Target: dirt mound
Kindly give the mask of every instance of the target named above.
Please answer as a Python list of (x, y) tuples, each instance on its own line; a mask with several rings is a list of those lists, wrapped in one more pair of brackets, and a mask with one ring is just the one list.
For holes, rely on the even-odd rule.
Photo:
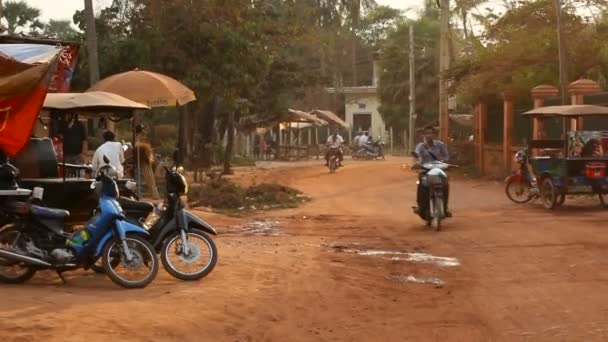
[(238, 210), (236, 211), (263, 209), (280, 208), (293, 208), (309, 199), (299, 191), (283, 185), (268, 183), (264, 183), (247, 187), (242, 186), (225, 179), (220, 178), (198, 185), (192, 186), (188, 196), (194, 207), (199, 206), (203, 206), (223, 210)]

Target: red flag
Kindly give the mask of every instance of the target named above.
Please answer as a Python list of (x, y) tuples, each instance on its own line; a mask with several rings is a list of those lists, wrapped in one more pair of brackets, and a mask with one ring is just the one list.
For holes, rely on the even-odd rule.
[(32, 65), (26, 65), (0, 55), (0, 64), (4, 67), (0, 74), (0, 147), (7, 156), (14, 156), (27, 144), (32, 133), (36, 120), (43, 105), (50, 79), (51, 69), (55, 62)]

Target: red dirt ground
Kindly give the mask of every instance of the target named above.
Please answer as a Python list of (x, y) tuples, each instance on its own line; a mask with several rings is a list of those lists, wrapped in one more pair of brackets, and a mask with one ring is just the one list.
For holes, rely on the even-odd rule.
[[(451, 193), (451, 207), (456, 218), (446, 221), (443, 232), (429, 231), (409, 209), (414, 200), (415, 174), (400, 169), (405, 160), (395, 159), (382, 162), (347, 162), (346, 167), (331, 175), (317, 162), (294, 167), (257, 171), (256, 181), (273, 180), (301, 189), (314, 200), (299, 209), (258, 213), (254, 217), (234, 219), (207, 213), (199, 213), (218, 228), (219, 263), (213, 273), (201, 281), (188, 283), (175, 280), (162, 270), (154, 283), (144, 290), (127, 291), (112, 284), (105, 276), (80, 271), (68, 275), (68, 284), (63, 286), (53, 273), (43, 273), (21, 286), (0, 285), (0, 335), (4, 341), (88, 341), (526, 341), (607, 341), (608, 333), (608, 234), (605, 230), (608, 214), (594, 201), (549, 212), (534, 204), (519, 206), (508, 202), (500, 184), (454, 178)], [(408, 255), (362, 255), (353, 252), (367, 250), (421, 253), (457, 259), (460, 265), (450, 267), (408, 259)], [(408, 275), (420, 279), (438, 278), (444, 285), (408, 282)]]

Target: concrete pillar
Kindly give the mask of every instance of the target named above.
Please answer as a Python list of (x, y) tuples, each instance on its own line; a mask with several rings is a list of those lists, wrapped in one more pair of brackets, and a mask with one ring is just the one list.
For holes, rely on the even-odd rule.
[[(559, 91), (555, 86), (549, 85), (540, 85), (532, 89), (531, 94), (534, 100), (534, 109), (539, 108), (544, 106), (545, 99), (550, 97), (554, 97), (559, 95)], [(532, 136), (533, 140), (539, 140), (545, 138), (544, 127), (543, 122), (541, 118), (533, 118), (533, 129)]]
[[(580, 79), (573, 82), (568, 86), (568, 91), (571, 97), (571, 105), (580, 105), (584, 104), (584, 96), (592, 94), (597, 93), (601, 90), (597, 82), (587, 79)], [(582, 130), (584, 125), (582, 116), (571, 120), (571, 124), (572, 130)]]

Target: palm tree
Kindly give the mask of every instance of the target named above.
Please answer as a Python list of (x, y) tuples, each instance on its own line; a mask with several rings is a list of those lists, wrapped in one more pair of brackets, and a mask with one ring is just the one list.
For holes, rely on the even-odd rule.
[(91, 86), (98, 82), (100, 77), (99, 67), (97, 39), (95, 19), (93, 7), (93, 0), (84, 0), (84, 11), (86, 27), (86, 43), (87, 51), (89, 62), (89, 81)]
[(9, 35), (15, 35), (19, 29), (24, 29), (29, 28), (30, 32), (34, 31), (37, 29), (41, 29), (43, 26), (39, 19), (40, 17), (40, 10), (27, 4), (26, 2), (21, 0), (22, 1), (6, 1), (2, 7), (2, 15), (6, 21), (7, 25), (6, 29)]

